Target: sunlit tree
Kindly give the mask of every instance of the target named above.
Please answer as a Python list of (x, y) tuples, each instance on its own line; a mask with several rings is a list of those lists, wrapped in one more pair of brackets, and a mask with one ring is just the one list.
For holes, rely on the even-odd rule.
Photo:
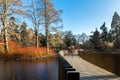
[(33, 25), (33, 27), (35, 34), (35, 43), (36, 47), (39, 47), (39, 37), (40, 25), (43, 24), (42, 21), (43, 19), (42, 14), (44, 10), (43, 8), (43, 4), (41, 0), (30, 0), (30, 5), (28, 6), (26, 12), (27, 10), (27, 14), (29, 18), (30, 18)]
[(46, 34), (45, 32), (46, 36), (46, 51), (47, 55), (49, 52), (49, 33), (50, 33), (49, 29), (52, 25), (53, 26), (60, 21), (62, 21), (61, 17), (60, 19), (60, 13), (63, 11), (59, 10), (56, 10), (53, 5), (53, 2), (52, 4), (50, 0), (43, 0), (44, 8), (44, 12), (43, 16), (45, 20), (44, 19), (45, 23), (45, 28)]
[(24, 22), (23, 22), (20, 29), (20, 34), (21, 36), (20, 37), (22, 46), (27, 46), (28, 44), (28, 35), (27, 28), (26, 30), (27, 24)]
[(19, 30), (19, 26), (15, 18), (14, 17), (10, 17), (8, 27), (8, 34), (10, 39), (16, 41), (18, 44), (19, 41), (19, 37), (20, 35)]
[[(7, 32), (8, 24), (8, 18), (14, 13), (18, 14), (22, 14), (23, 16), (24, 13), (22, 9), (23, 8), (20, 8), (22, 5), (22, 4), (21, 0), (0, 0), (0, 17), (2, 24), (2, 25), (4, 28), (3, 27), (4, 31), (4, 43), (5, 49), (5, 53), (8, 53), (9, 48), (8, 47), (8, 30)], [(19, 7), (19, 8), (18, 8), (18, 7)]]
[(35, 45), (35, 38), (34, 40), (35, 36), (34, 32), (32, 28), (28, 28), (27, 30), (28, 34), (28, 37), (29, 45)]
[(120, 17), (117, 12), (115, 12), (112, 19), (111, 28), (112, 35), (115, 41), (115, 46), (116, 48), (120, 48)]

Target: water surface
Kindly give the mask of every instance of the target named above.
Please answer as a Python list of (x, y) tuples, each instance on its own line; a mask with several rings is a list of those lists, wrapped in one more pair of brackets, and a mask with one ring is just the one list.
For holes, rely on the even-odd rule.
[(58, 80), (58, 63), (57, 59), (47, 59), (49, 60), (44, 60), (40, 61), (42, 60), (36, 61), (0, 61), (0, 80)]

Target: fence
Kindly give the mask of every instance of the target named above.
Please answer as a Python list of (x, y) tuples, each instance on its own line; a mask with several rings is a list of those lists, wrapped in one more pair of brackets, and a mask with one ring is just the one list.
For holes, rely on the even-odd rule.
[(81, 57), (89, 62), (90, 62), (106, 70), (111, 72), (120, 76), (120, 53), (116, 52), (100, 52), (92, 51), (88, 51), (86, 52), (79, 52), (80, 57)]

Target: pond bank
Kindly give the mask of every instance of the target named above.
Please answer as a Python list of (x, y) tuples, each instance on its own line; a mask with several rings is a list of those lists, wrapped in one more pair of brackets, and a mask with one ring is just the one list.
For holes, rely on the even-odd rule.
[(0, 60), (29, 60), (27, 61), (32, 60), (38, 60), (45, 59), (56, 58), (58, 56), (54, 55), (48, 55), (50, 54), (42, 56), (38, 57), (40, 56), (36, 57), (28, 56), (29, 57), (18, 55), (9, 55), (5, 54), (7, 55), (3, 54), (0, 54)]

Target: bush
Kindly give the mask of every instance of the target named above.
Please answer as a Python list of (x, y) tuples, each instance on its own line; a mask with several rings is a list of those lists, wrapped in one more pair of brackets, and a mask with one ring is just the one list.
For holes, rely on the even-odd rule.
[(51, 49), (49, 49), (49, 54), (46, 54), (46, 48), (44, 47), (40, 47), (38, 48), (34, 46), (29, 46), (23, 47), (20, 45), (19, 45), (13, 41), (10, 40), (8, 43), (9, 47), (9, 51), (8, 54), (5, 54), (4, 57), (12, 58), (16, 58), (14, 59), (18, 58), (22, 59), (33, 58), (37, 58), (44, 57), (49, 55), (50, 56), (55, 56), (55, 52)]

